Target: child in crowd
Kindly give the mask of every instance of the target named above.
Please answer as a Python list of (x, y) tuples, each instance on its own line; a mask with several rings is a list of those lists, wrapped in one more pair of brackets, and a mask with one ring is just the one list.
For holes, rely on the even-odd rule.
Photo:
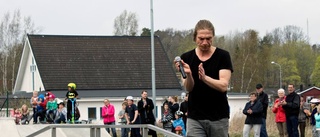
[[(74, 83), (69, 83), (68, 86), (68, 91), (66, 95), (67, 105), (67, 120), (69, 123), (72, 119), (72, 111), (74, 114), (74, 118), (75, 120), (76, 106), (76, 99), (78, 96), (78, 94), (76, 90), (76, 84)], [(72, 109), (73, 107), (73, 111)]]
[(21, 108), (21, 124), (28, 124), (29, 122), (29, 110), (26, 104), (23, 104)]
[(37, 91), (33, 91), (33, 95), (30, 100), (31, 105), (33, 109), (33, 116), (34, 118), (37, 111), (37, 107), (38, 97), (38, 92)]
[(66, 107), (65, 109), (65, 105), (62, 101), (61, 103), (60, 101), (59, 106), (55, 114), (56, 114), (55, 117), (54, 123), (58, 124), (62, 123), (66, 123), (67, 111)]
[[(127, 122), (125, 116), (125, 110), (128, 104), (127, 102), (123, 102), (122, 105), (122, 109), (120, 112), (119, 110), (118, 117), (120, 120), (119, 124), (120, 123), (122, 125), (126, 125)], [(128, 137), (129, 128), (121, 128), (121, 137)]]
[(168, 103), (164, 103), (163, 105), (164, 111), (160, 120), (159, 119), (159, 123), (162, 123), (164, 129), (168, 131), (172, 131), (172, 125), (171, 121), (173, 118), (173, 116), (170, 110), (169, 109)]
[(34, 114), (34, 118), (33, 120), (34, 122), (32, 123), (37, 124), (38, 120), (38, 116), (40, 121), (40, 122), (44, 122), (45, 118), (45, 116), (46, 110), (45, 112), (46, 107), (46, 103), (45, 98), (43, 94), (40, 94), (38, 97), (37, 107), (36, 112), (36, 114)]
[(177, 120), (173, 120), (172, 123), (173, 126), (175, 130), (175, 133), (179, 135), (186, 136), (185, 126), (182, 118), (183, 112), (179, 111), (176, 111), (175, 115), (175, 119)]
[(17, 125), (19, 125), (21, 120), (21, 113), (19, 109), (18, 108), (14, 108), (11, 112), (11, 117), (14, 117), (16, 119), (14, 120)]
[(48, 97), (49, 101), (48, 99), (46, 106), (46, 110), (47, 122), (54, 122), (56, 111), (57, 107), (57, 103), (55, 99), (55, 96), (53, 94), (49, 94)]
[(315, 132), (317, 132), (317, 135), (320, 135), (320, 105), (319, 105), (315, 108), (317, 109), (317, 113), (315, 114), (314, 115), (316, 126), (315, 124), (316, 130)]

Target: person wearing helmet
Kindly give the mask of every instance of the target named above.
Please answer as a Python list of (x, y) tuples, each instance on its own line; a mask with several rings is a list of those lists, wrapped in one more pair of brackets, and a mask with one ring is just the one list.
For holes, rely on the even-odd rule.
[(309, 113), (310, 117), (310, 124), (312, 127), (312, 133), (313, 137), (318, 137), (320, 136), (319, 131), (316, 130), (316, 124), (315, 115), (317, 112), (317, 108), (320, 103), (320, 100), (316, 98), (314, 98), (309, 102), (311, 103), (311, 107), (312, 111), (310, 115)]
[(76, 90), (76, 84), (74, 83), (69, 83), (68, 86), (68, 91), (66, 95), (67, 105), (67, 121), (70, 121), (71, 119), (72, 114), (70, 113), (72, 113), (72, 109), (73, 107), (74, 109), (73, 113), (74, 112), (76, 112), (76, 108), (74, 105), (72, 108), (72, 102), (71, 99), (74, 100), (73, 104), (76, 104), (76, 98), (78, 98), (78, 94)]
[[(46, 114), (47, 122), (53, 122), (55, 118), (55, 115), (57, 107), (57, 103), (55, 99), (55, 96), (52, 94), (51, 93), (48, 97), (49, 100), (47, 101), (46, 108)], [(50, 115), (51, 114), (53, 115)]]
[(175, 133), (179, 135), (185, 136), (186, 135), (185, 126), (182, 118), (183, 112), (178, 110), (178, 111), (175, 112), (175, 120), (172, 120), (172, 124), (175, 130)]

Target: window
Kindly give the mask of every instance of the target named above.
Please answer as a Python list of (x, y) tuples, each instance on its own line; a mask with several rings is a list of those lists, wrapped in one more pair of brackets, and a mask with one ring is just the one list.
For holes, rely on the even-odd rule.
[(156, 119), (158, 116), (158, 106), (155, 106), (155, 111), (156, 109), (155, 114)]
[(91, 119), (97, 119), (96, 114), (96, 108), (88, 108), (88, 118)]
[(311, 99), (315, 98), (312, 96), (307, 96), (305, 102), (310, 103)]
[(104, 119), (102, 117), (102, 107), (100, 107), (100, 119)]

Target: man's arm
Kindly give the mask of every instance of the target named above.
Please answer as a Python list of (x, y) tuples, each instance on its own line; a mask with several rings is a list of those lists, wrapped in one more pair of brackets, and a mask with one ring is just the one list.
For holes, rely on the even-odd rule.
[(127, 122), (127, 124), (131, 124), (130, 123), (128, 116), (128, 113), (125, 113), (125, 118)]
[(139, 102), (138, 100), (137, 106), (139, 114), (140, 113), (142, 113), (145, 109), (143, 106), (143, 101), (141, 99)]
[(219, 72), (219, 80), (215, 79), (212, 78), (206, 75), (205, 74), (204, 70), (202, 66), (202, 64), (200, 64), (199, 67), (200, 68), (199, 72), (199, 76), (200, 80), (201, 80), (206, 84), (212, 88), (217, 90), (221, 92), (226, 92), (228, 87), (229, 81), (231, 77), (231, 70), (227, 69), (221, 69)]
[(134, 119), (133, 119), (132, 123), (136, 123), (135, 122), (137, 118), (139, 113), (138, 114), (138, 110), (136, 110), (134, 115)]
[(154, 105), (152, 100), (150, 99), (149, 98), (147, 104), (148, 102), (147, 106), (148, 104), (148, 110), (151, 111), (154, 109)]
[[(190, 91), (189, 92), (193, 90), (194, 84), (194, 80), (192, 74), (192, 72), (189, 65), (182, 60), (180, 61), (183, 66), (184, 70), (186, 74), (187, 78), (185, 80), (181, 75), (181, 79), (186, 91)], [(176, 67), (176, 69), (179, 70), (179, 67), (180, 63), (175, 61), (174, 60)]]

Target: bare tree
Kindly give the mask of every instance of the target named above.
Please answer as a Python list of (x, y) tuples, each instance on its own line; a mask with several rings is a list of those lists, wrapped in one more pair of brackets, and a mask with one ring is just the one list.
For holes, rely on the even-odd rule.
[[(15, 10), (13, 14), (10, 14), (9, 12), (5, 14), (3, 18), (0, 22), (0, 62), (1, 60), (0, 67), (0, 75), (2, 75), (2, 90), (1, 94), (2, 93), (9, 90), (13, 90), (14, 87), (16, 74), (17, 72), (22, 50), (23, 43), (25, 38), (26, 34), (30, 32), (34, 33), (35, 32), (40, 31), (40, 29), (38, 30), (34, 29), (34, 23), (32, 22), (30, 17), (26, 17), (24, 20), (24, 25), (21, 19), (21, 17), (20, 10)], [(10, 87), (7, 86), (10, 85)]]
[(136, 13), (132, 13), (130, 12), (128, 13), (125, 9), (119, 16), (115, 18), (114, 23), (114, 34), (119, 36), (124, 35), (134, 36), (138, 34), (138, 21)]

